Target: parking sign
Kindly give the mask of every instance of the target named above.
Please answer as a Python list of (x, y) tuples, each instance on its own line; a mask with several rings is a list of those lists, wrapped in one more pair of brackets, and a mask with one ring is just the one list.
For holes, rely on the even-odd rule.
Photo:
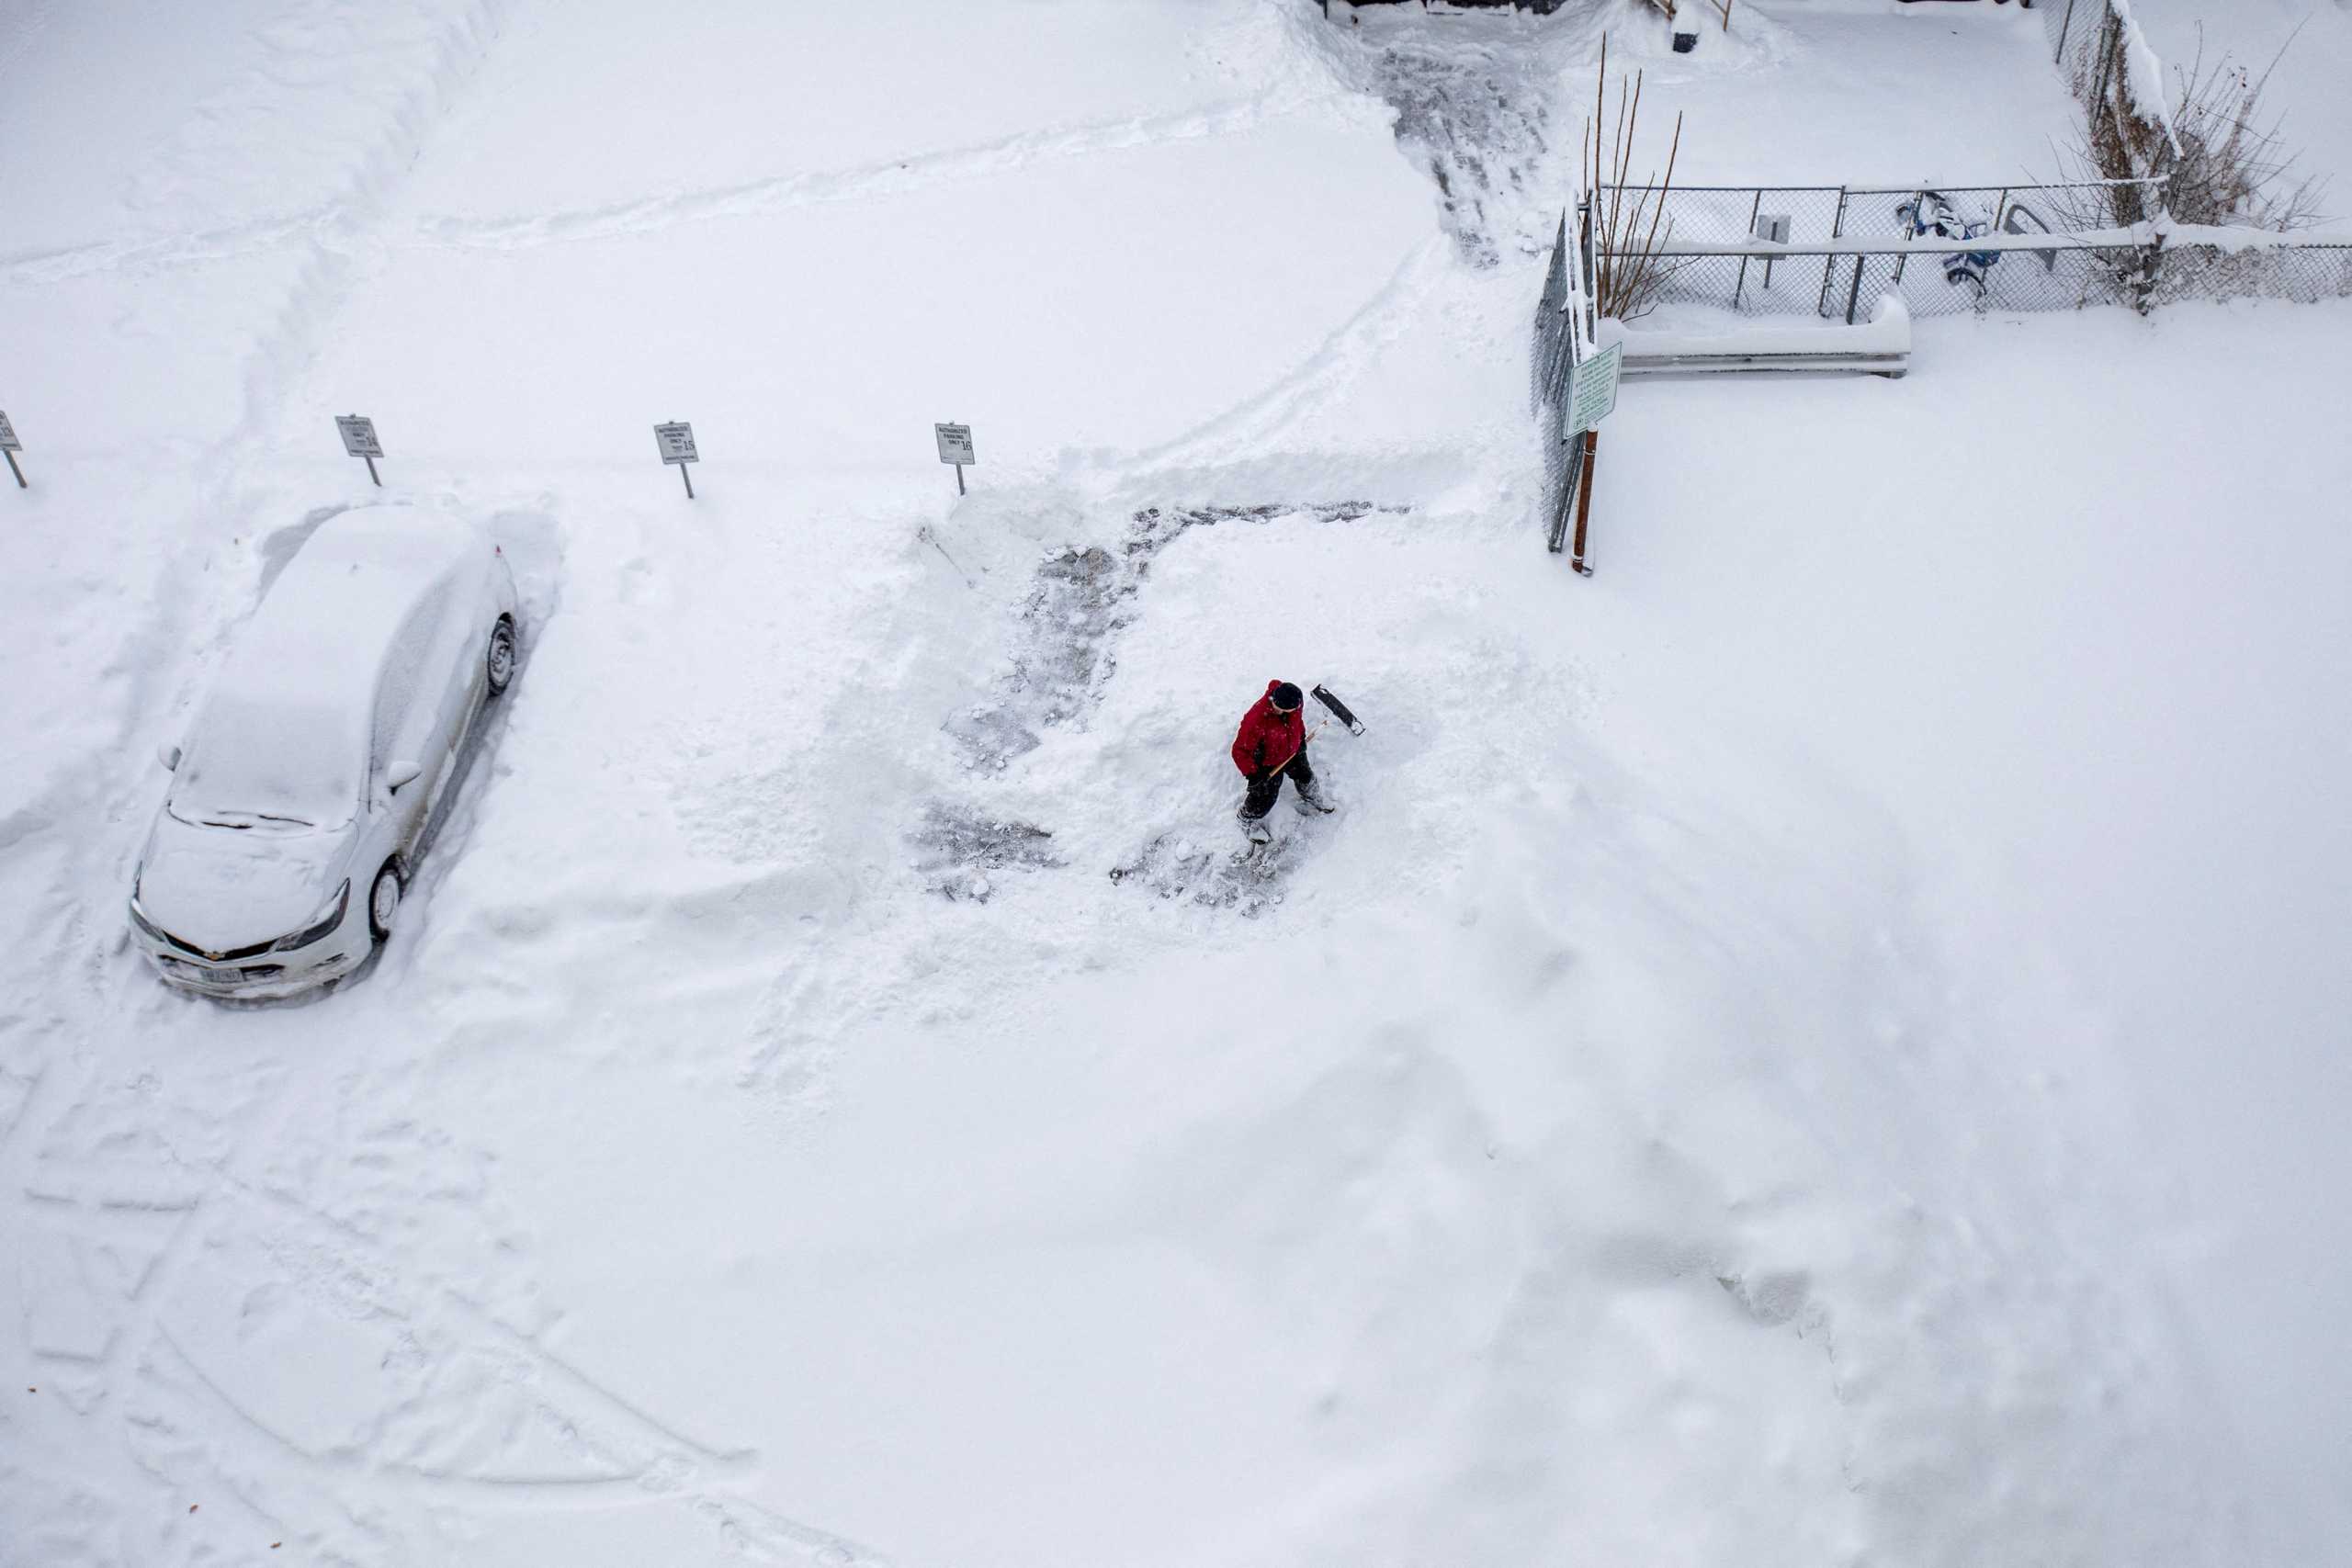
[(385, 457), (370, 417), (354, 415), (337, 416), (335, 423), (347, 454), (371, 459)]

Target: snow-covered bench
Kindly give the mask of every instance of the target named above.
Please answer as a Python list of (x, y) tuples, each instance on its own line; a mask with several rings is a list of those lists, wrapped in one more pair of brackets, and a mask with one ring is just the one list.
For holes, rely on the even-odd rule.
[(1898, 378), (1906, 372), (1911, 347), (1911, 321), (1901, 297), (1891, 292), (1882, 297), (1868, 323), (1741, 327), (1714, 331), (1628, 329), (1620, 321), (1604, 320), (1599, 325), (1599, 344), (1623, 344), (1623, 375), (1698, 374), (1750, 371), (1815, 371), (1869, 373)]

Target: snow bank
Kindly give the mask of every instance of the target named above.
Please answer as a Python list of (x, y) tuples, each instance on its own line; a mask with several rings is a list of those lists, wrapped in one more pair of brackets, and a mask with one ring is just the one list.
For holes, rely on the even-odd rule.
[(1722, 326), (1705, 331), (1680, 320), (1673, 325), (1632, 323), (1605, 319), (1600, 324), (1600, 347), (1622, 344), (1625, 353), (1624, 374), (1702, 369), (1863, 369), (1900, 373), (1911, 355), (1912, 333), (1910, 314), (1900, 297), (1890, 292), (1881, 297), (1870, 321), (1852, 324), (1826, 321), (1763, 325), (1728, 316)]
[(2159, 57), (2147, 39), (2132, 10), (2132, 0), (2106, 0), (2117, 18), (2123, 37), (2123, 86), (2135, 110), (2161, 127), (2177, 157), (2180, 152), (2171, 116), (2171, 89)]

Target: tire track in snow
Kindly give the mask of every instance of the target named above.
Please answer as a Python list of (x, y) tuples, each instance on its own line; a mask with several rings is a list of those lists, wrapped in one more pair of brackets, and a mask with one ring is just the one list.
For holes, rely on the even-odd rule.
[[(138, 1449), (167, 1314), (197, 1256), (245, 1234), (239, 1193), (252, 1190), (262, 1162), (326, 1088), (311, 1063), (272, 1073), (215, 1062), (188, 1066), (199, 1103), (175, 1105), (124, 1089), (103, 1056), (80, 1064), (74, 1093), (64, 1092), (60, 1054), (37, 1046), (34, 1080), (0, 1153), (0, 1192), (9, 1234), (44, 1236), (51, 1256), (70, 1259), (74, 1285), (62, 1304), (97, 1320), (68, 1332), (27, 1327), (34, 1356), (65, 1376), (46, 1380), (82, 1420), (57, 1434), (68, 1449), (116, 1427)], [(239, 417), (211, 448), (217, 475), (193, 511), (250, 533), (253, 519), (240, 457), (276, 419), (368, 254), (381, 254), (380, 229), (389, 197), (424, 132), (497, 37), (495, 0), (472, 0), (429, 34), (421, 73), (352, 160), (345, 193), (322, 214), (164, 242), (131, 242), (43, 257), (12, 269), (6, 281), (21, 284), (307, 241), (312, 253), (246, 358)], [(144, 750), (130, 744), (191, 681), (184, 656), (195, 627), (227, 624), (252, 586), (248, 572), (213, 573), (213, 592), (190, 595), (171, 586), (205, 580), (200, 569), (220, 546), (217, 536), (194, 534), (157, 567), (158, 590), (116, 647), (113, 663), (130, 671), (116, 744), (94, 746), (71, 762), (11, 829), (20, 841), (81, 825), (45, 895), (57, 911), (44, 952), (21, 955), (32, 973), (66, 976), (89, 953), (87, 982), (139, 1014), (171, 1005), (151, 994), (154, 982), (99, 955), (83, 890), (114, 883), (120, 825), (138, 817), (146, 780), (125, 781), (119, 758)], [(111, 1483), (122, 1502), (220, 1472), (204, 1440), (162, 1467), (142, 1457), (136, 1487), (125, 1471)], [(351, 40), (331, 9), (311, 8), (301, 17), (321, 26), (263, 34), (268, 48), (349, 48)], [(125, 1215), (175, 1216), (165, 1235), (125, 1231)], [(177, 1188), (165, 1201), (152, 1190), (161, 1179)]]
[(275, 217), (197, 232), (118, 240), (0, 257), (0, 285), (14, 288), (39, 288), (110, 273), (211, 265), (242, 259), (320, 236), (336, 219), (338, 208), (322, 207), (294, 215)]
[(1302, 107), (1310, 101), (1284, 89), (1210, 109), (1106, 122), (1080, 128), (1022, 133), (966, 148), (921, 154), (847, 170), (777, 175), (739, 184), (520, 219), (429, 218), (419, 221), (416, 245), (464, 249), (516, 250), (577, 241), (616, 238), (660, 231), (679, 226), (854, 200), (891, 198), (941, 186), (1015, 172), (1039, 162), (1238, 134)]
[[(199, 1193), (163, 1207), (184, 1217), (139, 1282), (129, 1320), (112, 1328), (97, 1362), (106, 1404), (143, 1427), (196, 1434), (172, 1471), (182, 1490), (195, 1490), (197, 1474), (219, 1471), (217, 1446), (224, 1440), (264, 1461), (246, 1470), (295, 1476), (299, 1492), (287, 1505), (297, 1516), (322, 1506), (346, 1520), (366, 1517), (387, 1490), (408, 1502), (526, 1514), (683, 1503), (723, 1537), (772, 1561), (880, 1564), (880, 1557), (844, 1537), (763, 1509), (724, 1488), (758, 1478), (756, 1451), (715, 1447), (681, 1432), (613, 1386), (503, 1320), (495, 1310), (331, 1213), (286, 1190), (267, 1170), (272, 1154), (299, 1145), (296, 1127), (314, 1108), (298, 1083), (268, 1107), (266, 1125), (246, 1127)], [(291, 1250), (323, 1258), (341, 1301), (335, 1315), (392, 1337), (416, 1362), (417, 1391), (379, 1405), (357, 1446), (316, 1449), (240, 1396), (182, 1337), (173, 1312), (202, 1291), (194, 1261), (242, 1243), (282, 1258)], [(515, 1389), (587, 1471), (576, 1475), (511, 1473), (469, 1473), (415, 1458), (420, 1440), (471, 1453), (484, 1419), (473, 1388), (455, 1369), (496, 1364), (503, 1385)], [(329, 1547), (328, 1534), (250, 1496), (245, 1499), (276, 1529)], [(190, 1404), (229, 1419), (175, 1423), (171, 1409)], [(61, 1203), (107, 1184), (85, 1175), (59, 1195)], [(417, 1544), (395, 1531), (384, 1543), (394, 1562)]]
[[(343, 192), (322, 215), (285, 224), (281, 239), (304, 238), (311, 254), (242, 367), (243, 400), (237, 418), (197, 466), (217, 474), (192, 512), (250, 527), (243, 479), (244, 458), (282, 410), (300, 373), (315, 356), (317, 341), (354, 284), (357, 257), (383, 253), (379, 231), (392, 188), (410, 164), (430, 118), (446, 107), (495, 40), (504, 0), (469, 0), (434, 33), (420, 78), (389, 110), (379, 136), (356, 151)], [(119, 782), (119, 759), (145, 751), (133, 739), (155, 728), (159, 708), (185, 694), (190, 682), (174, 651), (186, 649), (197, 625), (230, 625), (246, 583), (235, 574), (207, 598), (178, 592), (178, 585), (207, 580), (206, 557), (219, 546), (218, 537), (194, 534), (159, 567), (151, 612), (129, 628), (110, 664), (127, 672), (115, 744), (88, 751), (54, 775), (32, 806), (10, 818), (14, 838), (27, 840), (59, 822), (77, 803), (101, 801), (109, 822), (135, 817), (145, 792)], [(35, 280), (77, 276), (62, 258), (29, 264)], [(237, 254), (271, 249), (265, 221)], [(281, 53), (292, 47), (283, 30), (264, 30), (264, 43)], [(218, 235), (180, 242), (199, 251)], [(328, 27), (323, 36), (347, 46), (342, 31)], [(146, 254), (147, 243), (131, 242), (128, 254)]]
[(1181, 468), (1216, 463), (1241, 451), (1263, 457), (1282, 433), (1311, 409), (1331, 400), (1362, 375), (1381, 351), (1404, 334), (1453, 265), (1448, 239), (1440, 233), (1425, 239), (1409, 250), (1382, 288), (1306, 358), (1266, 387), (1159, 446), (1118, 463), (1120, 479), (1141, 470)]
[[(417, 221), (412, 237), (391, 243), (393, 249), (526, 249), (575, 241), (626, 237), (688, 224), (865, 199), (887, 199), (951, 184), (1011, 173), (1037, 162), (1240, 134), (1307, 106), (1313, 100), (1286, 89), (1204, 110), (1015, 135), (964, 148), (920, 153), (848, 169), (799, 173), (525, 218), (426, 217)], [(334, 243), (350, 225), (349, 204), (342, 200), (311, 209), (213, 229), (0, 255), (0, 285), (38, 288), (109, 273), (210, 265), (260, 254), (298, 243)]]

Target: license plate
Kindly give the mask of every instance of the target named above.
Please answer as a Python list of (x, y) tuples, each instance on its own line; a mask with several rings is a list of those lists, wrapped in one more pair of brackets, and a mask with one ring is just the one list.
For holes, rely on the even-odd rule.
[(218, 968), (198, 965), (197, 969), (198, 975), (205, 983), (223, 986), (239, 984), (243, 978), (241, 972), (233, 968)]

